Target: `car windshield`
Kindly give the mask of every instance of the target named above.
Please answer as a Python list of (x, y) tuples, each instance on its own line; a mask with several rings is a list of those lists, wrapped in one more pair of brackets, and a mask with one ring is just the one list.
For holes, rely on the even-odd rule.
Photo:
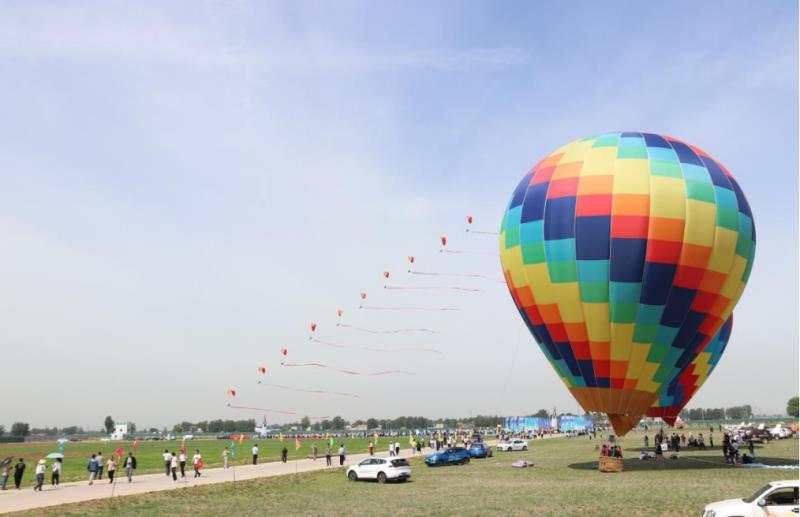
[(396, 459), (391, 461), (391, 464), (395, 467), (404, 467), (409, 466), (409, 462), (405, 459)]
[(760, 495), (761, 495), (772, 486), (768, 484), (761, 488), (748, 498), (744, 498), (743, 501), (747, 503), (751, 503), (758, 499)]

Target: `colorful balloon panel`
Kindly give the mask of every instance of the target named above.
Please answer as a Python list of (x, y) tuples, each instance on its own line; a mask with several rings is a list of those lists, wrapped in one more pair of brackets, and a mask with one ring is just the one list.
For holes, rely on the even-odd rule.
[(729, 317), (744, 288), (752, 266), (755, 243), (755, 229), (751, 210), (738, 184), (724, 166), (698, 148), (674, 138), (648, 133), (625, 132), (604, 134), (577, 140), (551, 153), (526, 174), (513, 193), (501, 225), (500, 244), (501, 263), (509, 290), (525, 323), (567, 387), (585, 410), (606, 412), (618, 434), (624, 434), (640, 419), (672, 382), (706, 348)]
[(672, 426), (680, 412), (688, 403), (697, 391), (707, 379), (717, 365), (729, 341), (732, 331), (733, 316), (731, 315), (705, 349), (687, 366), (678, 375), (660, 395), (658, 401), (645, 414), (652, 417), (660, 417)]

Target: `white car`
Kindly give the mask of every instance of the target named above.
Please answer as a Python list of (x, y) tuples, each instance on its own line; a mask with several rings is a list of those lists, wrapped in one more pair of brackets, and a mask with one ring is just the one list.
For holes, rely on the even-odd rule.
[(411, 474), (411, 469), (408, 460), (403, 458), (390, 458), (370, 457), (353, 466), (349, 467), (347, 471), (347, 476), (350, 481), (365, 480), (377, 480), (380, 484), (390, 480), (394, 480), (404, 482), (410, 478)]
[(734, 517), (796, 516), (800, 510), (798, 506), (798, 491), (800, 487), (800, 480), (787, 480), (785, 481), (774, 481), (761, 488), (754, 494), (748, 498), (727, 500), (713, 503), (705, 506), (703, 517)]
[(497, 444), (497, 449), (503, 451), (528, 451), (528, 443), (526, 440), (518, 439), (513, 439), (509, 441), (504, 441)]

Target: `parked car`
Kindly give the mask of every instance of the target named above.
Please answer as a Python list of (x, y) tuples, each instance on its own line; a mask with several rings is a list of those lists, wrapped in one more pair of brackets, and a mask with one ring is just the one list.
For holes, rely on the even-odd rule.
[(800, 486), (800, 480), (787, 480), (785, 481), (774, 481), (761, 488), (748, 498), (724, 500), (706, 505), (704, 509), (703, 517), (731, 517), (735, 516), (748, 517), (762, 517), (768, 515), (796, 515), (800, 510), (798, 506), (798, 493)]
[(483, 443), (474, 443), (467, 449), (471, 458), (485, 458), (493, 456), (492, 448)]
[(434, 466), (447, 465), (462, 464), (469, 463), (470, 459), (470, 454), (468, 450), (462, 447), (453, 447), (433, 453), (425, 458), (425, 462), (429, 467)]
[(513, 439), (509, 441), (504, 441), (497, 444), (497, 449), (503, 451), (528, 451), (528, 441), (521, 439)]
[(388, 458), (370, 457), (353, 466), (349, 467), (347, 471), (347, 477), (350, 481), (367, 480), (377, 480), (380, 484), (389, 481), (395, 481), (404, 482), (410, 478), (411, 474), (411, 469), (408, 460), (403, 458)]

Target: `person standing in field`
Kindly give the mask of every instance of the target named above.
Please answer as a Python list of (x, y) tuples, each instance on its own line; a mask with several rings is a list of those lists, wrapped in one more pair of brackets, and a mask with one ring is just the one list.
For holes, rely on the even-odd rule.
[(167, 449), (165, 449), (163, 455), (162, 453), (162, 457), (164, 462), (165, 470), (166, 475), (169, 477), (171, 472), (170, 473), (171, 467), (171, 455)]
[(316, 461), (318, 453), (318, 448), (316, 443), (314, 442), (312, 446), (312, 458), (315, 462)]
[(19, 491), (20, 487), (26, 466), (23, 458), (19, 458), (19, 461), (15, 464), (14, 469), (14, 476), (15, 488)]
[(254, 444), (251, 451), (252, 453), (252, 463), (253, 465), (257, 465), (258, 456), (259, 452), (258, 444)]
[(186, 450), (185, 448), (182, 448), (179, 452), (178, 460), (181, 476), (183, 479), (185, 476), (185, 468), (187, 459)]
[(223, 466), (223, 468), (227, 469), (228, 467), (228, 462), (229, 454), (230, 454), (228, 446), (225, 446), (222, 452)]
[(58, 486), (60, 482), (60, 475), (63, 464), (63, 460), (60, 458), (56, 458), (52, 465), (51, 482), (52, 486)]
[(342, 466), (343, 465), (346, 458), (346, 450), (343, 444), (340, 444), (340, 446), (338, 450), (340, 466)]
[(285, 463), (287, 462), (288, 454), (288, 450), (286, 446), (284, 444), (281, 453), (281, 460), (284, 464)]
[(400, 452), (400, 442), (398, 441), (399, 442), (395, 442), (395, 456), (399, 456)]
[(102, 479), (103, 471), (104, 468), (102, 452), (98, 451), (96, 459), (97, 467), (97, 472), (96, 479)]
[(89, 472), (89, 485), (93, 485), (93, 483), (97, 473), (97, 464), (96, 455), (93, 453), (87, 465), (87, 469)]
[(199, 449), (196, 449), (193, 459), (194, 474), (194, 478), (198, 478), (201, 476), (202, 462), (202, 456), (200, 453)]
[(645, 433), (644, 440), (644, 447), (647, 448), (649, 447), (649, 436), (646, 434)]
[(132, 481), (133, 470), (135, 469), (136, 465), (136, 460), (134, 456), (129, 451), (129, 454), (125, 461), (125, 469), (127, 478), (129, 483)]
[(326, 456), (326, 465), (330, 467), (331, 465), (332, 467), (331, 456), (331, 447), (330, 445), (326, 445), (325, 458)]
[(112, 455), (108, 461), (107, 464), (107, 469), (109, 481), (110, 484), (113, 483), (115, 473), (117, 465), (116, 461)]

